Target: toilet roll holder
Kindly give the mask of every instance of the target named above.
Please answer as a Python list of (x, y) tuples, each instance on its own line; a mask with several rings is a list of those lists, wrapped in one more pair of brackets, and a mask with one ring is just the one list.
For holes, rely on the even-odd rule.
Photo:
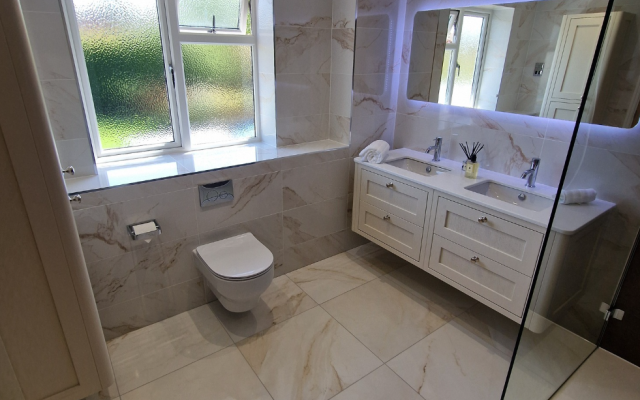
[[(155, 219), (146, 221), (130, 225), (127, 225), (127, 231), (134, 241), (135, 240), (146, 239), (150, 238), (154, 236), (159, 236), (161, 233), (161, 228)], [(154, 231), (147, 232), (140, 234), (135, 234), (134, 226), (137, 226), (145, 224), (150, 222), (154, 223), (155, 227)]]

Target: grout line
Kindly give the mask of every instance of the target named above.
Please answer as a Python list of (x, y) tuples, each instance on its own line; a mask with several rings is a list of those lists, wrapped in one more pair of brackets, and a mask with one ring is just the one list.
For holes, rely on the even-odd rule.
[(275, 398), (267, 388), (263, 381), (260, 378), (256, 372), (248, 361), (243, 353), (239, 349), (235, 343), (234, 344), (234, 345), (245, 361), (251, 370), (254, 374), (254, 375), (260, 383), (271, 398), (272, 400)]

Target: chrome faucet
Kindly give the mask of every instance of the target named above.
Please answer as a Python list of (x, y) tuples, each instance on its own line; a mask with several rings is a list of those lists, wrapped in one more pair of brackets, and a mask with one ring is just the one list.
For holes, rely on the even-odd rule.
[(434, 155), (432, 161), (436, 162), (440, 161), (441, 150), (443, 138), (438, 136), (435, 140), (435, 145), (428, 147), (425, 152), (430, 153), (433, 149), (434, 151)]
[(521, 177), (523, 179), (527, 178), (526, 187), (534, 188), (535, 186), (538, 171), (540, 163), (540, 158), (533, 158), (531, 162), (531, 166), (529, 170), (524, 171)]

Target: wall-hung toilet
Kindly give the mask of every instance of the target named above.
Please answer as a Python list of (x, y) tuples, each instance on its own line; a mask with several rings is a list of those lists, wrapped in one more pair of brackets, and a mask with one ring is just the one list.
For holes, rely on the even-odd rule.
[(194, 251), (197, 267), (203, 274), (210, 288), (225, 308), (232, 312), (246, 312), (256, 306), (260, 299), (260, 295), (268, 288), (272, 281), (274, 275), (273, 254), (259, 241), (251, 233), (247, 233), (197, 247)]

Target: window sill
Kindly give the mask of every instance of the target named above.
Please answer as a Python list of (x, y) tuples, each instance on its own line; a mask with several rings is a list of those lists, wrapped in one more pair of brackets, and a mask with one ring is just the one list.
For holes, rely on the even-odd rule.
[(68, 194), (78, 194), (116, 187), (212, 171), (276, 159), (328, 151), (348, 147), (348, 145), (330, 140), (324, 140), (277, 148), (260, 142), (243, 145), (158, 156), (139, 159), (100, 164), (96, 165), (97, 175), (65, 179)]

